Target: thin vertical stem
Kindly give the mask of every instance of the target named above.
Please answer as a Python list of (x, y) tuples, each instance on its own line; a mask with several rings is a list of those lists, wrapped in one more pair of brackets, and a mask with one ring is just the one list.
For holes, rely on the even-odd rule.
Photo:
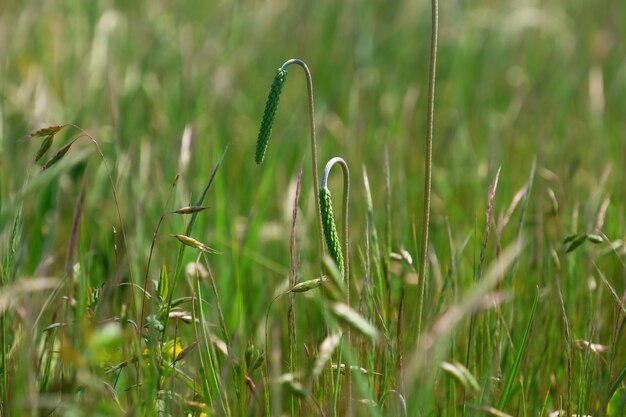
[(432, 10), (432, 21), (430, 51), (428, 90), (425, 160), (424, 204), (422, 224), (422, 228), (419, 271), (418, 279), (420, 288), (417, 332), (418, 338), (421, 333), (423, 307), (428, 246), (428, 234), (430, 215), (432, 163), (432, 146), (433, 130), (434, 110), (435, 88), (436, 62), (438, 30), (438, 0), (432, 0), (431, 6)]

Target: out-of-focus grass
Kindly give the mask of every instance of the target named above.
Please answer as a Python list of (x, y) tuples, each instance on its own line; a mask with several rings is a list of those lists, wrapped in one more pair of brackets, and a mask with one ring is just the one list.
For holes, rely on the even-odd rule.
[[(13, 219), (21, 213), (13, 261), (3, 260), (3, 286), (16, 285), (24, 277), (65, 277), (65, 258), (83, 175), (89, 176), (75, 263), (81, 265), (76, 275), (81, 288), (131, 280), (142, 286), (152, 237), (161, 214), (196, 201), (223, 149), (230, 147), (205, 203), (210, 208), (198, 217), (193, 236), (223, 252), (210, 258), (233, 348), (229, 359), (203, 350), (223, 365), (221, 385), (213, 388), (230, 404), (230, 411), (243, 414), (246, 405), (236, 391), (246, 391), (245, 381), (230, 368), (242, 363), (247, 344), (263, 345), (263, 318), (277, 289), (289, 276), (289, 230), (297, 168), (304, 166), (298, 233), (301, 280), (319, 276), (303, 75), (292, 70), (284, 90), (266, 163), (260, 167), (253, 164), (254, 142), (270, 81), (277, 67), (288, 58), (303, 58), (314, 73), (321, 164), (337, 154), (349, 162), (353, 175), (350, 230), (352, 276), (359, 290), (368, 265), (364, 257), (367, 213), (360, 167), (367, 166), (379, 235), (384, 223), (384, 148), (389, 147), (392, 251), (408, 248), (415, 259), (413, 227), (420, 227), (430, 13), (428, 2), (345, 2), (326, 1), (293, 3), (277, 0), (262, 2), (3, 1), (0, 7), (0, 225), (2, 252), (10, 251)], [(394, 369), (386, 369), (385, 380), (368, 380), (376, 402), (392, 388), (404, 394), (411, 408), (443, 415), (477, 415), (476, 407), (497, 405), (530, 318), (531, 304), (539, 288), (540, 299), (506, 410), (513, 415), (536, 415), (561, 408), (593, 415), (603, 412), (608, 389), (624, 366), (623, 312), (609, 289), (623, 298), (625, 267), (623, 246), (585, 245), (566, 255), (562, 242), (569, 234), (601, 232), (611, 241), (625, 239), (623, 168), (626, 165), (626, 5), (619, 1), (487, 2), (441, 3), (438, 85), (435, 112), (432, 253), (425, 322), (428, 327), (473, 287), (485, 220), (487, 189), (499, 166), (502, 168), (493, 211), (497, 225), (516, 193), (527, 184), (534, 158), (538, 164), (522, 227), (519, 205), (508, 224), (488, 241), (488, 264), (521, 233), (526, 244), (501, 289), (508, 299), (499, 309), (478, 313), (470, 354), (467, 357), (469, 320), (462, 322), (445, 348), (447, 359), (465, 363), (478, 380), (482, 391), (473, 395), (450, 382), (445, 374), (428, 375), (419, 386), (401, 386)], [(62, 403), (61, 413), (82, 409), (85, 412), (118, 413), (139, 401), (131, 388), (143, 381), (129, 370), (150, 368), (149, 354), (126, 346), (128, 357), (144, 354), (141, 366), (131, 363), (116, 381), (80, 350), (95, 344), (87, 333), (98, 332), (103, 320), (126, 315), (137, 322), (128, 287), (103, 287), (103, 299), (94, 313), (94, 329), (42, 330), (85, 311), (70, 314), (63, 290), (52, 297), (48, 290), (18, 298), (5, 313), (4, 414), (32, 405), (46, 410)], [(93, 152), (49, 176), (41, 187), (38, 169), (32, 166), (37, 146), (25, 134), (53, 123), (74, 123), (87, 129), (99, 142), (112, 169), (129, 246), (125, 248), (105, 167)], [(300, 365), (306, 367), (303, 343), (313, 352), (325, 336), (324, 315), (316, 300), (297, 298), (297, 333)], [(409, 266), (393, 265), (390, 308), (381, 315), (396, 317), (401, 278), (405, 278), (407, 321), (401, 337), (407, 357), (414, 350), (417, 336), (410, 331), (412, 308), (418, 295)], [(173, 273), (178, 244), (170, 235), (184, 231), (185, 219), (168, 214), (160, 228), (151, 267), (150, 291), (163, 263)], [(285, 299), (278, 300), (270, 312), (271, 354), (282, 349), (284, 360), (288, 335)], [(172, 376), (162, 387), (163, 407), (178, 415), (194, 390)], [(361, 355), (374, 368), (395, 363), (374, 355), (387, 347), (395, 353), (393, 328), (378, 346), (363, 345)], [(327, 375), (314, 394), (328, 411), (332, 378)], [(604, 354), (577, 349), (576, 339), (609, 346)], [(198, 382), (197, 352), (180, 367)], [(175, 296), (192, 296), (195, 286), (182, 279)], [(196, 340), (188, 325), (179, 324), (185, 346)], [(176, 173), (181, 173), (170, 208), (164, 205)], [(144, 375), (145, 386), (159, 386), (156, 368)], [(121, 406), (102, 392), (101, 381), (112, 386)], [(262, 394), (248, 406), (248, 413), (261, 414)], [(76, 153), (93, 151), (87, 141), (76, 143)], [(469, 235), (469, 242), (455, 260), (452, 254)], [(91, 370), (70, 382), (61, 377)], [(608, 200), (603, 222), (597, 225), (604, 201)], [(210, 304), (208, 322), (218, 324)], [(45, 374), (49, 354), (54, 374)], [(367, 317), (380, 328), (383, 317)], [(57, 145), (73, 136), (59, 133)], [(68, 363), (62, 372), (58, 369), (59, 357)], [(250, 376), (262, 390), (262, 377)], [(148, 341), (151, 356), (160, 350)], [(228, 409), (215, 399), (214, 410)], [(208, 285), (202, 292), (213, 303)], [(310, 402), (298, 405), (313, 413)], [(113, 335), (126, 343), (127, 333)], [(386, 395), (385, 407), (397, 401)], [(189, 250), (184, 261), (195, 259)]]

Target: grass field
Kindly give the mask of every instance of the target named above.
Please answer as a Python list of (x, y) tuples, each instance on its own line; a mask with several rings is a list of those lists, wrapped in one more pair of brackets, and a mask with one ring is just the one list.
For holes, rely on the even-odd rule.
[[(431, 209), (428, 255), (421, 259), (431, 6), (428, 1), (154, 1), (1, 0), (0, 13), (0, 416), (190, 416), (626, 416), (626, 112), (626, 3), (622, 1), (441, 1), (434, 124)], [(319, 177), (330, 158), (343, 157), (350, 171), (348, 246), (343, 241), (342, 171), (336, 164), (328, 178), (340, 247), (347, 250), (348, 286), (320, 237), (309, 137), (309, 108), (304, 72), (295, 65), (288, 68), (264, 164), (254, 164), (255, 146), (268, 93), (277, 69), (289, 58), (304, 59), (313, 76)], [(46, 170), (41, 167), (58, 151), (69, 151)], [(46, 139), (52, 146), (37, 163), (34, 157)], [(52, 134), (29, 135), (55, 125), (64, 126)], [(418, 279), (422, 262), (427, 278)]]

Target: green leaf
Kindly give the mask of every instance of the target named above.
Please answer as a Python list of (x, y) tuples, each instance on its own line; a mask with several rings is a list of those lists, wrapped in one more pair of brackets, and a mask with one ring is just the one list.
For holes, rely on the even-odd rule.
[(607, 410), (606, 411), (607, 417), (614, 417), (623, 416), (626, 411), (626, 387), (621, 387), (614, 392), (607, 406)]
[(163, 264), (161, 270), (158, 286), (158, 293), (161, 300), (166, 300), (169, 293), (169, 279), (167, 269), (165, 264)]
[(530, 314), (530, 316), (521, 345), (518, 350), (513, 364), (508, 374), (504, 389), (498, 405), (498, 410), (504, 410), (511, 396), (512, 390), (521, 362), (523, 356), (526, 349), (537, 305), (538, 304), (539, 294), (537, 293), (534, 300)]

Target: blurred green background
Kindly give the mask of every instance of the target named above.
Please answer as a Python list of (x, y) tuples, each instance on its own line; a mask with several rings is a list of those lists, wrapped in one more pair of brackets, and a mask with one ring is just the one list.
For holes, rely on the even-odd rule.
[[(308, 238), (315, 230), (304, 76), (294, 67), (289, 72), (265, 165), (256, 167), (253, 160), (256, 137), (268, 89), (276, 69), (287, 59), (297, 57), (307, 62), (313, 74), (321, 166), (333, 156), (343, 156), (352, 172), (351, 225), (354, 277), (360, 276), (366, 213), (361, 169), (367, 167), (379, 226), (382, 230), (385, 148), (390, 159), (393, 250), (416, 248), (412, 230), (421, 228), (426, 97), (431, 4), (426, 1), (158, 1), (0, 0), (0, 190), (3, 233), (17, 207), (23, 203), (25, 228), (19, 275), (58, 275), (62, 269), (74, 208), (84, 172), (90, 174), (79, 248), (82, 266), (92, 285), (99, 285), (119, 270), (113, 247), (119, 239), (112, 230), (119, 227), (106, 171), (88, 141), (77, 142), (71, 153), (92, 152), (66, 170), (40, 179), (32, 159), (38, 145), (24, 136), (44, 126), (74, 122), (92, 134), (99, 143), (113, 172), (132, 257), (131, 266), (139, 278), (145, 270), (151, 238), (162, 213), (197, 199), (222, 151), (229, 148), (206, 202), (210, 209), (200, 217), (194, 236), (223, 253), (212, 258), (230, 325), (253, 329), (289, 268), (289, 232), (295, 176), (301, 163), (304, 168), (300, 223), (301, 276), (315, 276), (317, 240)], [(526, 1), (441, 1), (434, 151), (432, 249), (442, 266), (450, 262), (448, 229), (457, 245), (469, 234), (473, 237), (464, 264), (471, 272), (480, 247), (488, 187), (500, 166), (500, 181), (495, 200), (495, 213), (503, 213), (515, 194), (527, 183), (535, 159), (537, 168), (526, 231), (530, 241), (525, 271), (547, 262), (544, 247), (558, 246), (569, 233), (594, 231), (601, 202), (610, 198), (601, 231), (612, 239), (624, 238), (626, 142), (626, 2), (572, 0)], [(178, 243), (168, 235), (183, 232), (184, 219), (168, 216), (159, 234), (153, 268), (174, 262)], [(519, 283), (527, 303), (536, 285), (550, 280), (539, 271), (530, 284)], [(571, 275), (572, 285), (585, 280), (593, 269), (591, 262)], [(163, 208), (177, 172), (181, 175), (170, 207)], [(624, 269), (611, 262), (607, 273), (623, 277)], [(507, 245), (517, 231), (506, 229), (500, 239)], [(331, 183), (339, 206), (339, 177)], [(567, 307), (573, 315), (582, 314), (573, 302)], [(584, 334), (588, 322), (581, 317), (579, 331)], [(618, 292), (624, 290), (624, 280), (614, 281)], [(470, 271), (462, 280), (472, 282)]]
[[(51, 124), (76, 123), (94, 135), (117, 171), (123, 210), (138, 229), (135, 239), (148, 241), (176, 172), (182, 174), (178, 195), (182, 202), (199, 193), (220, 153), (230, 147), (210, 200), (211, 240), (230, 243), (237, 224), (245, 230), (246, 219), (260, 211), (266, 219), (288, 226), (291, 202), (287, 189), (305, 155), (309, 158), (304, 76), (291, 70), (274, 129), (268, 167), (255, 167), (252, 157), (260, 118), (274, 70), (288, 58), (299, 57), (308, 63), (314, 78), (321, 165), (332, 156), (344, 156), (353, 171), (353, 224), (364, 225), (361, 168), (367, 166), (375, 200), (382, 196), (384, 151), (387, 146), (391, 168), (394, 244), (412, 246), (411, 226), (421, 218), (425, 108), (430, 20), (430, 2), (342, 2), (232, 1), (138, 2), (19, 1), (3, 0), (0, 17), (1, 192), (4, 202), (24, 183), (35, 147), (21, 138), (30, 131)], [(504, 206), (526, 181), (535, 157), (542, 177), (538, 193), (551, 189), (568, 216), (577, 204), (588, 205), (587, 224), (569, 225), (571, 232), (588, 227), (600, 185), (611, 198), (609, 215), (623, 220), (623, 168), (626, 156), (626, 79), (625, 26), (626, 6), (621, 2), (442, 1), (435, 125), (432, 240), (446, 242), (444, 219), (448, 219), (456, 236), (464, 235), (483, 219), (487, 187), (499, 166), (502, 170), (497, 198)], [(114, 217), (105, 183), (93, 182), (87, 212), (98, 218), (93, 230), (109, 236)], [(49, 190), (27, 206), (73, 205), (72, 191), (59, 197)], [(304, 162), (305, 214), (312, 220), (309, 163)], [(264, 254), (283, 264), (287, 261), (283, 245)], [(70, 214), (56, 220), (70, 224)]]

